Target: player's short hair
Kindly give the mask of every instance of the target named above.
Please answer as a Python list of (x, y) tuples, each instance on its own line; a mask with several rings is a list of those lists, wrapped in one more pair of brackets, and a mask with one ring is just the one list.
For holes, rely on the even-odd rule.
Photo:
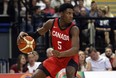
[(74, 9), (73, 5), (69, 3), (65, 3), (61, 5), (60, 4), (59, 11), (59, 12), (63, 12), (67, 9), (69, 8)]

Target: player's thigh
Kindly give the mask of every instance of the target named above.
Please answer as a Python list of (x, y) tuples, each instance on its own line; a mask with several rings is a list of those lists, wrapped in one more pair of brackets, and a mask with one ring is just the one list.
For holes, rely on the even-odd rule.
[(34, 74), (33, 74), (32, 78), (47, 78), (45, 77), (50, 76), (50, 74), (47, 69), (42, 65), (44, 64), (40, 64), (38, 68)]
[(44, 70), (38, 69), (37, 69), (33, 74), (31, 78), (46, 78), (46, 74), (42, 71)]

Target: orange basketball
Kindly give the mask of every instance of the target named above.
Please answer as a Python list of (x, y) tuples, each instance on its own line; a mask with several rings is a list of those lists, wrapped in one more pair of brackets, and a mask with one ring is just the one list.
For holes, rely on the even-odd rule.
[(26, 36), (21, 39), (19, 39), (17, 44), (20, 51), (24, 53), (28, 53), (33, 51), (35, 48), (35, 40), (30, 36)]

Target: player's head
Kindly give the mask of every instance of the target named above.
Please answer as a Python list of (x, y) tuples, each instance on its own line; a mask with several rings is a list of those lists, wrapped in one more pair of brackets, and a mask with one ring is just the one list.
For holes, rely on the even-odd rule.
[(63, 4), (59, 7), (59, 11), (61, 16), (61, 20), (62, 18), (65, 23), (69, 23), (72, 22), (73, 18), (74, 9), (73, 5), (72, 5), (69, 3), (65, 3)]

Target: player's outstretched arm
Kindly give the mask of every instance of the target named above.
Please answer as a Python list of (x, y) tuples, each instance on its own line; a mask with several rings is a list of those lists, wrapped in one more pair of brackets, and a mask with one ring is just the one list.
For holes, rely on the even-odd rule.
[(72, 56), (78, 53), (79, 47), (79, 30), (77, 26), (73, 26), (75, 27), (72, 27), (70, 34), (71, 34), (72, 43), (72, 47), (70, 49), (63, 52), (60, 52), (59, 57), (67, 57)]
[(52, 28), (52, 25), (54, 20), (52, 19), (48, 20), (47, 23), (46, 21), (42, 27), (37, 29), (37, 31), (40, 35), (44, 35), (46, 32)]
[(47, 21), (42, 27), (37, 29), (37, 31), (31, 33), (21, 32), (20, 33), (18, 37), (18, 41), (21, 37), (22, 38), (25, 36), (29, 35), (33, 37), (35, 39), (37, 39), (40, 35), (44, 35), (49, 29), (51, 29), (53, 21), (53, 19), (51, 19)]

